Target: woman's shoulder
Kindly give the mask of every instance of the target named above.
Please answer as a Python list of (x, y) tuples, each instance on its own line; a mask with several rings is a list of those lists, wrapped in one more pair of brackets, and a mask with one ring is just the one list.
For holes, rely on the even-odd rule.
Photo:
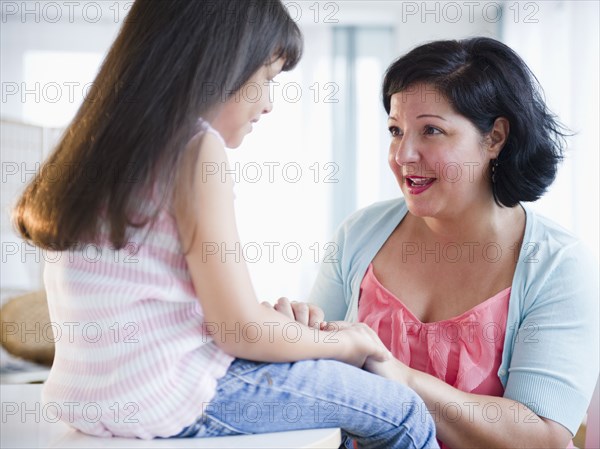
[(573, 233), (554, 221), (539, 214), (529, 207), (525, 207), (528, 221), (527, 225), (516, 275), (521, 280), (527, 291), (533, 293), (539, 290), (562, 289), (578, 291), (582, 288), (591, 292), (597, 289), (597, 270), (598, 262), (588, 246)]
[(404, 198), (401, 197), (388, 200), (376, 202), (353, 213), (341, 224), (340, 230), (346, 234), (368, 233), (391, 224), (397, 225), (399, 221), (407, 212), (406, 204)]
[(527, 214), (527, 219), (531, 221), (531, 231), (532, 235), (538, 238), (553, 239), (562, 244), (575, 243), (579, 240), (573, 233), (555, 221), (539, 213), (529, 205), (524, 207)]
[(548, 257), (567, 256), (589, 257), (590, 253), (584, 242), (572, 232), (553, 220), (537, 212), (529, 206), (525, 206), (528, 224), (524, 241), (524, 245), (535, 246), (537, 250)]
[(370, 255), (380, 247), (402, 219), (407, 211), (406, 204), (403, 198), (397, 198), (392, 200), (380, 201), (358, 210), (346, 218), (339, 226), (334, 236), (334, 242), (345, 256), (347, 261), (352, 260), (357, 253)]

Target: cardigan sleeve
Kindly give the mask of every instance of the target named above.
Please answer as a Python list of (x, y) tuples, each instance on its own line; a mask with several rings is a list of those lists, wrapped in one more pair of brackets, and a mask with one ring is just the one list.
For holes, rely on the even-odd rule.
[(346, 301), (345, 289), (346, 287), (342, 275), (342, 254), (344, 250), (344, 224), (337, 231), (334, 236), (333, 241), (335, 251), (331, 254), (326, 255), (320, 266), (318, 274), (309, 296), (308, 302), (315, 304), (322, 308), (325, 316), (325, 320), (332, 321), (343, 320), (346, 315), (348, 305)]
[[(561, 250), (545, 252), (541, 247), (538, 256), (530, 257), (524, 263), (530, 263), (528, 269), (531, 280), (525, 293), (521, 319), (517, 329), (504, 397), (521, 402), (538, 415), (559, 422), (574, 435), (587, 410), (599, 373), (599, 303), (597, 264), (581, 244), (576, 242), (562, 246)], [(525, 422), (528, 417), (521, 417)]]
[(368, 265), (408, 210), (402, 197), (372, 204), (351, 214), (339, 227), (334, 236), (335, 254), (325, 258), (322, 263), (316, 280), (309, 297), (309, 302), (319, 305), (324, 311), (326, 320), (354, 320), (357, 309), (360, 283)]

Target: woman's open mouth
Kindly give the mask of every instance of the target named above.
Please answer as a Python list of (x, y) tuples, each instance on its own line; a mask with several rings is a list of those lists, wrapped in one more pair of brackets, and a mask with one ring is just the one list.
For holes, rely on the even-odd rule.
[(431, 178), (411, 175), (406, 177), (405, 178), (409, 193), (415, 195), (419, 194), (423, 192), (433, 185), (437, 178)]

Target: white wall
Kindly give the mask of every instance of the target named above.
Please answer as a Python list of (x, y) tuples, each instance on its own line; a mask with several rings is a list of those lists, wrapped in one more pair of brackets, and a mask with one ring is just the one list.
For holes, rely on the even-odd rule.
[[(38, 89), (33, 83), (25, 84), (24, 59), (27, 52), (36, 51), (98, 53), (103, 56), (116, 36), (119, 24), (104, 19), (94, 24), (81, 19), (70, 23), (66, 20), (55, 23), (49, 23), (43, 20), (43, 16), (3, 16), (0, 34), (0, 74), (2, 82), (2, 94), (1, 113), (3, 118), (23, 119), (24, 101), (35, 102), (37, 97), (39, 102), (48, 102), (47, 99), (54, 100), (54, 91), (41, 85)], [(66, 100), (69, 96), (69, 85), (63, 82), (82, 82), (76, 78), (57, 81), (62, 89), (61, 93)], [(81, 90), (73, 86), (72, 89), (77, 93), (72, 101), (78, 104), (82, 101)], [(17, 2), (2, 2), (3, 12), (7, 3)], [(25, 24), (20, 19), (26, 19)]]
[[(120, 24), (115, 20), (115, 14), (122, 14), (125, 4), (119, 9), (108, 10), (112, 3), (101, 2), (103, 7), (98, 18), (94, 4), (87, 8), (85, 2), (25, 2), (1, 1), (0, 60), (2, 138), (1, 156), (2, 168), (2, 188), (0, 229), (2, 244), (1, 300), (22, 290), (33, 290), (41, 287), (41, 271), (44, 258), (43, 252), (29, 247), (15, 235), (10, 224), (9, 212), (17, 196), (31, 178), (35, 169), (51, 149), (60, 135), (52, 126), (64, 127), (69, 120), (65, 113), (73, 114), (84, 98), (83, 85), (93, 79), (101, 60), (116, 36)], [(25, 70), (33, 51), (43, 56), (44, 52), (52, 52), (53, 57), (36, 72), (27, 74)], [(60, 61), (55, 60), (61, 51), (71, 56), (72, 71), (57, 77)], [(87, 73), (82, 80), (81, 72)]]
[(544, 90), (547, 103), (551, 109), (575, 136), (569, 138), (565, 161), (560, 167), (557, 178), (546, 195), (531, 205), (539, 212), (551, 218), (583, 239), (598, 259), (600, 246), (599, 235), (600, 224), (599, 220), (600, 188), (598, 170), (600, 166), (598, 125), (600, 121), (599, 109), (600, 99), (599, 91), (600, 43), (599, 25), (600, 3), (595, 1), (548, 1), (541, 3), (530, 3), (539, 7), (520, 11), (533, 16), (525, 22), (523, 13), (520, 21), (511, 20), (504, 22), (502, 32), (504, 41), (519, 53), (538, 78)]

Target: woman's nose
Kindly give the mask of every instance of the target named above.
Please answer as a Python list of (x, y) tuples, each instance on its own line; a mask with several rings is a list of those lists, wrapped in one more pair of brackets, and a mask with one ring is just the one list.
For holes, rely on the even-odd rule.
[(399, 165), (405, 165), (409, 163), (417, 162), (419, 158), (419, 154), (416, 141), (415, 143), (413, 139), (406, 135), (401, 139), (395, 139), (391, 144), (391, 151), (393, 155), (395, 162)]

